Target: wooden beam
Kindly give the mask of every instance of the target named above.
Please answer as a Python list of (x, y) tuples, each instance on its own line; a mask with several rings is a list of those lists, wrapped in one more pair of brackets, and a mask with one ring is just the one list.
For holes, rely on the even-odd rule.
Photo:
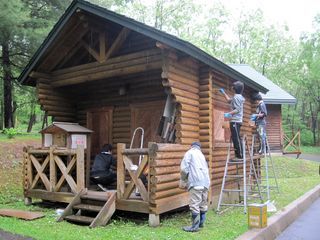
[(51, 80), (52, 77), (51, 74), (41, 72), (33, 71), (31, 73), (30, 71), (29, 77), (34, 78), (41, 78), (49, 80)]
[(51, 192), (44, 190), (38, 190), (33, 189), (35, 190), (27, 190), (25, 196), (28, 197), (46, 200), (57, 202), (63, 202), (67, 203), (71, 202), (75, 195), (73, 193), (67, 192)]
[(99, 58), (99, 62), (104, 62), (106, 59), (106, 41), (105, 32), (100, 32), (99, 35), (99, 49), (100, 53)]
[(55, 49), (51, 52), (53, 54), (48, 55), (47, 59), (46, 59), (44, 64), (48, 66), (48, 70), (51, 71), (63, 60), (74, 47), (74, 46), (79, 42), (74, 40), (77, 39), (82, 39), (82, 38), (89, 30), (86, 25), (82, 24), (80, 24), (75, 30), (68, 34), (68, 37), (65, 37)]
[[(80, 76), (76, 77), (72, 77), (68, 79), (59, 79), (51, 84), (55, 87), (59, 87), (76, 84), (92, 81), (99, 80), (104, 78), (108, 78), (117, 76), (121, 76), (128, 75), (132, 74), (161, 68), (162, 64), (160, 60), (155, 60), (152, 62), (147, 62), (135, 65), (130, 66), (126, 66), (108, 70), (104, 70), (100, 72), (96, 72), (93, 68), (90, 73)], [(127, 63), (130, 64), (130, 62)]]
[(83, 40), (81, 40), (81, 44), (89, 53), (90, 54), (98, 61), (100, 60), (100, 55)]
[(118, 51), (128, 36), (131, 30), (127, 28), (124, 27), (120, 32), (110, 48), (107, 52), (105, 56), (106, 59), (108, 59), (114, 55), (114, 53)]
[(47, 166), (49, 162), (49, 156), (47, 156), (42, 165), (39, 162), (37, 158), (32, 155), (30, 155), (30, 158), (33, 164), (37, 171), (37, 173), (36, 177), (35, 177), (31, 188), (32, 188), (36, 185), (38, 177), (38, 175), (41, 179), (47, 190), (48, 191), (50, 191), (50, 182), (46, 175), (43, 172)]

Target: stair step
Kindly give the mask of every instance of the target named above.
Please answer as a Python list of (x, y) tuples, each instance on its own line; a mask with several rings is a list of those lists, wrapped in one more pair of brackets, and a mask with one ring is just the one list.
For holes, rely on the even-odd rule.
[(102, 193), (106, 193), (104, 194), (86, 194), (81, 196), (81, 199), (90, 200), (104, 201), (105, 203), (108, 199), (109, 195), (105, 192), (100, 192)]
[(89, 204), (85, 204), (81, 203), (82, 204), (78, 204), (72, 207), (75, 209), (87, 210), (88, 211), (99, 212), (102, 208), (102, 206), (93, 205)]
[(78, 215), (80, 216), (74, 215), (70, 215), (68, 216), (67, 216), (63, 219), (70, 221), (82, 223), (91, 224), (94, 219), (94, 218), (86, 216), (84, 216)]

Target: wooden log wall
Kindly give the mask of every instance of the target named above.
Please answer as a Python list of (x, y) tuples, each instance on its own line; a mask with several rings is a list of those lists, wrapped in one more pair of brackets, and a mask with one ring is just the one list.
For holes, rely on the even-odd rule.
[[(213, 128), (221, 126), (215, 126), (215, 120), (218, 116), (214, 115), (218, 113), (215, 110), (226, 112), (230, 112), (231, 110), (230, 105), (225, 99), (223, 95), (218, 91), (220, 88), (224, 88), (227, 94), (231, 97), (235, 94), (232, 89), (232, 84), (236, 80), (230, 79), (221, 73), (216, 71), (212, 71), (212, 82), (213, 116)], [(228, 147), (230, 139), (227, 137), (225, 137), (224, 141), (218, 141), (213, 132), (213, 162), (212, 169), (213, 177), (212, 181), (213, 189), (213, 194), (216, 195), (220, 194), (220, 190), (221, 186), (227, 157)], [(245, 85), (243, 95), (246, 100), (244, 104), (244, 114), (243, 123), (241, 129), (241, 137), (246, 133), (249, 146), (251, 146), (251, 142), (253, 129), (249, 125), (249, 117), (252, 113), (253, 105), (250, 99), (250, 95), (252, 90)], [(230, 174), (236, 173), (236, 166), (234, 166)], [(230, 130), (226, 128), (225, 132), (229, 132), (228, 136), (230, 135)], [(233, 184), (232, 179), (228, 184)], [(232, 157), (234, 151), (231, 151)]]
[[(200, 68), (199, 93), (199, 120), (200, 122), (199, 127), (200, 141), (202, 146), (202, 150), (208, 162), (209, 169), (211, 182), (213, 181), (213, 167), (212, 169), (213, 161), (213, 155), (212, 157), (213, 144), (212, 137), (213, 133), (212, 124), (213, 118), (212, 120), (213, 115), (212, 92), (212, 74), (209, 68), (205, 66)], [(209, 190), (209, 203), (211, 202), (212, 192), (212, 187)]]
[(163, 144), (155, 143), (148, 147), (153, 152), (149, 154), (150, 168), (150, 195), (149, 200), (150, 204), (150, 208), (154, 213), (159, 214), (183, 206), (187, 205), (189, 200), (187, 191), (179, 188), (180, 172), (180, 163), (185, 153), (190, 147), (186, 145), (176, 144)]
[(268, 140), (271, 150), (274, 150), (281, 151), (283, 146), (282, 138), (283, 140), (282, 133), (281, 109), (281, 105), (280, 104), (274, 105), (270, 105), (270, 103), (267, 107), (268, 114), (267, 119), (267, 130), (266, 128)]
[(166, 52), (164, 55), (162, 78), (163, 78), (163, 86), (167, 88), (168, 92), (172, 94), (174, 100), (178, 106), (178, 110), (176, 114), (176, 142), (185, 145), (190, 145), (194, 141), (198, 141), (199, 139), (199, 67), (197, 63), (193, 61), (180, 61), (173, 52)]
[(41, 109), (47, 112), (49, 116), (53, 116), (55, 121), (65, 121), (74, 122), (76, 118), (76, 114), (74, 105), (67, 94), (57, 90), (53, 88), (49, 79), (42, 78), (38, 78), (37, 81), (37, 85), (36, 85), (39, 104), (41, 105)]

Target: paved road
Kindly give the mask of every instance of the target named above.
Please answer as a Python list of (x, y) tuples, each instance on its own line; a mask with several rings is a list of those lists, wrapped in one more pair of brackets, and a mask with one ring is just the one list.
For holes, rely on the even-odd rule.
[(284, 230), (284, 232), (275, 239), (278, 240), (319, 240), (320, 238), (320, 198), (318, 198), (304, 213), (300, 215), (300, 217), (295, 220), (292, 224), (288, 226), (288, 228)]
[(20, 236), (21, 235), (14, 234), (4, 231), (0, 229), (0, 239), (3, 240), (32, 240), (32, 238)]

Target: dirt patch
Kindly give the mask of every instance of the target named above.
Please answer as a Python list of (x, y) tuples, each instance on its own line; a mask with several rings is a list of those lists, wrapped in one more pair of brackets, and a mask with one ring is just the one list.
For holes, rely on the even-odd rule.
[(0, 203), (6, 203), (17, 200), (17, 198), (22, 198), (22, 176), (23, 154), (23, 147), (29, 146), (40, 147), (41, 145), (41, 140), (37, 139), (33, 139), (27, 140), (23, 139), (10, 139), (12, 140), (4, 141), (0, 141), (0, 192), (5, 193), (0, 195)]

